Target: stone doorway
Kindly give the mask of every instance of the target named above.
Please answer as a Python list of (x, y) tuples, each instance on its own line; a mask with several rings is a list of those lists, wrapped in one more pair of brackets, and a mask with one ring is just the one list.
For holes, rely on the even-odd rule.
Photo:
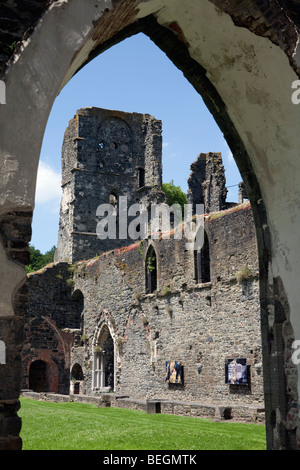
[(44, 361), (40, 360), (36, 360), (31, 363), (29, 373), (29, 388), (35, 392), (46, 392), (47, 390), (47, 365)]

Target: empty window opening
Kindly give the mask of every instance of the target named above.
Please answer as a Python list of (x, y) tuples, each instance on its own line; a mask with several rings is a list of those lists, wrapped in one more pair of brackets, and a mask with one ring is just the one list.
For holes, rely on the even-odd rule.
[(207, 235), (204, 230), (204, 241), (203, 246), (201, 250), (194, 251), (195, 276), (196, 283), (206, 283), (211, 281), (210, 273), (210, 260), (209, 243)]
[(157, 288), (157, 259), (155, 251), (153, 247), (154, 246), (150, 246), (147, 253), (146, 260), (146, 293), (153, 293)]
[(71, 376), (72, 379), (80, 381), (83, 380), (83, 372), (81, 366), (77, 363), (72, 367)]
[(83, 319), (84, 301), (84, 297), (82, 293), (79, 289), (76, 289), (73, 293), (70, 299), (74, 302), (71, 305), (72, 308), (70, 312), (69, 323), (69, 325), (72, 325), (72, 328), (76, 329), (80, 329), (83, 334)]
[(83, 379), (83, 372), (81, 366), (77, 363), (73, 365), (71, 372), (71, 388), (70, 392), (74, 394), (80, 394), (80, 390), (81, 382)]
[(138, 168), (138, 184), (139, 188), (141, 188), (145, 186), (145, 170), (142, 168)]

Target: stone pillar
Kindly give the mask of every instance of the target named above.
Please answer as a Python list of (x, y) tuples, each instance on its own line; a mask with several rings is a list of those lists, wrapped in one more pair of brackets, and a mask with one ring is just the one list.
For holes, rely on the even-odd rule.
[(244, 199), (248, 199), (248, 198), (245, 186), (243, 182), (240, 182), (239, 185), (238, 200), (239, 204), (240, 204), (244, 202)]
[(17, 413), (20, 407), (19, 397), (21, 388), (22, 368), (21, 356), (23, 345), (24, 317), (27, 301), (27, 290), (23, 285), (26, 278), (25, 269), (21, 266), (29, 263), (28, 245), (31, 232), (31, 222), (32, 216), (31, 212), (10, 212), (2, 215), (0, 225), (0, 270), (1, 292), (0, 315), (0, 337), (1, 345), (0, 368), (0, 450), (20, 450), (22, 446), (22, 441), (20, 437), (21, 421)]

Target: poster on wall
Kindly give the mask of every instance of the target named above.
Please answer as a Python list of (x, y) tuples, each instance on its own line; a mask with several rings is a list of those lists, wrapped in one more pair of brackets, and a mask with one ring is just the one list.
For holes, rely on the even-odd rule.
[(247, 374), (247, 360), (244, 358), (240, 358), (238, 359), (227, 359), (225, 363), (225, 384), (243, 385), (248, 385)]
[(165, 380), (167, 383), (174, 384), (183, 384), (183, 367), (180, 361), (166, 361), (166, 375)]

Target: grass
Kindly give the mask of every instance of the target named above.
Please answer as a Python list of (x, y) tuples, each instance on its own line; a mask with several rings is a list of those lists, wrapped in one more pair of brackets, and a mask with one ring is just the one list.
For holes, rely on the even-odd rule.
[(149, 414), (140, 411), (117, 408), (99, 408), (95, 405), (78, 403), (60, 403), (44, 402), (22, 397), (19, 414), (22, 419), (22, 426), (21, 435), (23, 442), (23, 450), (262, 450), (266, 449), (265, 430), (264, 425), (224, 422), (213, 422), (207, 419), (161, 414)]

